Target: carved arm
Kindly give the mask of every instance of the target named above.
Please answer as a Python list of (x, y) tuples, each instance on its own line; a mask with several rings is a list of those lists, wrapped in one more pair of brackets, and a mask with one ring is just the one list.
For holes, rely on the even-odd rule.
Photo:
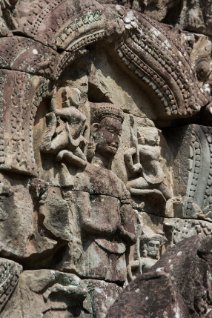
[(85, 136), (80, 135), (79, 137), (75, 139), (72, 137), (69, 125), (69, 123), (66, 123), (65, 128), (66, 126), (66, 130), (68, 134), (68, 138), (71, 145), (75, 147), (77, 147), (81, 144), (80, 143), (86, 144), (87, 142), (85, 138), (83, 137)]
[(133, 245), (136, 241), (135, 231), (136, 217), (134, 212), (131, 206), (131, 204), (123, 204), (121, 207), (121, 225), (118, 226), (118, 231), (119, 229), (120, 234), (125, 242), (129, 245)]
[(79, 212), (81, 225), (84, 230), (92, 234), (99, 235), (110, 235), (116, 232), (117, 228), (117, 224), (114, 225), (102, 222), (103, 223), (97, 222), (93, 217), (92, 219), (91, 215), (90, 194), (86, 192), (82, 192), (79, 194), (80, 198), (80, 203), (79, 201), (78, 206)]
[(138, 173), (140, 173), (142, 170), (142, 164), (141, 166), (140, 162), (136, 163), (133, 162), (133, 157), (136, 153), (136, 149), (134, 148), (130, 148), (129, 151), (128, 149), (124, 155), (124, 157), (125, 163), (129, 173), (133, 175), (133, 174)]

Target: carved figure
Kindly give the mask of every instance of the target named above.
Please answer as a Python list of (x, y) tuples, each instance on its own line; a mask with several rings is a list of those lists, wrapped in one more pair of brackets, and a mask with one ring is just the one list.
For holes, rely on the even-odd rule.
[(128, 273), (130, 280), (131, 280), (135, 279), (136, 275), (140, 272), (141, 274), (146, 272), (157, 262), (160, 257), (161, 248), (162, 246), (165, 242), (165, 240), (163, 236), (158, 234), (154, 234), (153, 236), (149, 236), (143, 235), (140, 238), (140, 244), (138, 254), (138, 259), (131, 261), (129, 265), (128, 266)]
[(85, 135), (86, 127), (86, 117), (78, 108), (80, 101), (80, 96), (81, 94), (80, 90), (76, 88), (64, 87), (61, 92), (62, 102), (62, 109), (57, 108), (56, 101), (55, 97), (52, 98), (52, 109), (53, 111), (46, 115), (47, 121), (47, 128), (41, 145), (41, 149), (43, 152), (55, 154), (57, 155), (57, 160), (69, 164), (79, 167), (85, 167), (87, 163), (86, 157), (84, 153), (84, 149), (86, 142)]
[(124, 156), (126, 165), (129, 175), (132, 179), (127, 183), (127, 187), (132, 195), (142, 195), (154, 193), (161, 195), (165, 201), (171, 197), (171, 194), (164, 182), (164, 173), (161, 167), (160, 160), (161, 149), (159, 145), (159, 137), (157, 129), (153, 127), (138, 127), (137, 132), (137, 137), (135, 137), (132, 128), (132, 135), (133, 147), (126, 151)]
[(212, 8), (210, 0), (184, 0), (180, 17), (180, 24), (184, 24), (190, 30), (203, 33), (209, 35), (211, 35), (211, 27), (212, 23), (211, 12)]
[[(212, 241), (211, 236), (206, 238), (195, 236), (184, 240), (177, 245), (169, 249), (153, 267), (150, 272), (140, 276), (126, 288), (119, 298), (112, 307), (108, 313), (107, 318), (130, 317), (134, 318), (141, 317), (163, 317), (165, 312), (168, 317), (188, 317), (192, 318), (199, 317), (211, 317), (212, 312), (211, 299), (211, 253)], [(154, 306), (151, 298), (154, 294)]]
[[(99, 104), (92, 107), (91, 130), (91, 137), (94, 148), (93, 156), (85, 169), (77, 179), (76, 183), (73, 187), (79, 191), (73, 191), (75, 198), (74, 203), (77, 208), (77, 212), (82, 241), (82, 246), (83, 252), (78, 265), (73, 267), (77, 269), (79, 274), (88, 277), (103, 279), (110, 281), (118, 281), (123, 282), (126, 277), (126, 261), (125, 257), (129, 248), (135, 241), (134, 226), (134, 218), (129, 195), (124, 184), (111, 170), (111, 164), (119, 146), (119, 141), (122, 129), (123, 116), (122, 112), (110, 104)], [(68, 269), (68, 261), (67, 260), (62, 269)]]

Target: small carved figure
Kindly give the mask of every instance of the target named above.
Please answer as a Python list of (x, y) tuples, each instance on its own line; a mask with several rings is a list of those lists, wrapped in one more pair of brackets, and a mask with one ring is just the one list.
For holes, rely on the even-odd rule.
[(211, 35), (212, 15), (212, 11), (211, 0), (184, 0), (183, 3), (180, 18), (180, 24), (186, 26), (190, 31), (194, 31), (200, 33)]
[(158, 234), (154, 234), (153, 236), (149, 236), (143, 235), (140, 238), (140, 247), (138, 252), (137, 259), (130, 262), (128, 266), (128, 273), (130, 280), (136, 279), (135, 278), (138, 273), (142, 273), (146, 272), (159, 260), (162, 246), (165, 242), (165, 238), (162, 235)]
[(135, 137), (132, 128), (132, 137), (134, 146), (128, 150), (126, 152), (124, 156), (126, 165), (128, 172), (132, 179), (127, 183), (127, 187), (132, 195), (143, 195), (153, 193), (159, 194), (163, 197), (165, 201), (171, 197), (170, 192), (164, 182), (164, 173), (160, 163), (160, 159), (161, 149), (159, 145), (159, 139), (158, 130), (153, 127), (138, 127), (137, 132), (137, 137)]
[(41, 149), (43, 152), (55, 154), (57, 155), (57, 160), (63, 162), (82, 168), (86, 167), (87, 161), (86, 157), (84, 153), (84, 149), (87, 142), (84, 136), (87, 128), (86, 123), (86, 117), (78, 108), (80, 102), (80, 98), (81, 92), (76, 88), (64, 87), (61, 92), (62, 102), (62, 108), (57, 108), (55, 97), (52, 98), (52, 111), (46, 115), (47, 123), (47, 129), (45, 134), (41, 145)]

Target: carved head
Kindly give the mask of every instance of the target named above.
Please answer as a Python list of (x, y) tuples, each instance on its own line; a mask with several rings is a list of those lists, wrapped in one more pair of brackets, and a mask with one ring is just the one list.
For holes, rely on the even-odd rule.
[(138, 127), (137, 131), (137, 135), (138, 143), (141, 144), (145, 144), (153, 146), (155, 146), (159, 145), (160, 140), (157, 128), (153, 127)]
[(143, 256), (148, 257), (155, 259), (158, 259), (160, 255), (160, 249), (163, 244), (164, 244), (165, 240), (161, 235), (157, 235), (153, 237), (146, 237), (141, 239), (142, 247), (143, 251), (142, 252)]
[(67, 87), (63, 87), (61, 93), (63, 107), (67, 107), (74, 106), (78, 108), (81, 102), (81, 93), (79, 89), (77, 88), (73, 88), (66, 86)]
[(211, 64), (210, 60), (204, 59), (200, 59), (202, 60), (197, 61), (196, 65), (196, 69), (197, 77), (199, 81), (206, 82), (212, 75), (212, 62)]
[(160, 249), (160, 245), (161, 245), (159, 240), (153, 239), (151, 240), (149, 240), (145, 245), (147, 253), (147, 256), (154, 258), (158, 258), (159, 251)]
[(122, 130), (122, 125), (124, 118), (123, 112), (110, 104), (104, 103), (99, 104), (101, 105), (96, 106), (92, 109), (91, 126), (91, 130), (93, 139), (96, 146), (96, 153), (109, 157), (113, 157), (116, 153), (118, 149)]

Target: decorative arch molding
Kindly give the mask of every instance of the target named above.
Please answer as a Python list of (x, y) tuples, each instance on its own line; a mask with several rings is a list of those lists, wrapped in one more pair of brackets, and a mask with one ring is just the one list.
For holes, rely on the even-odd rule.
[(124, 10), (121, 6), (107, 5), (102, 5), (93, 0), (88, 1), (58, 0), (32, 1), (29, 14), (23, 0), (16, 7), (13, 13), (17, 23), (18, 27), (10, 36), (0, 39), (0, 119), (1, 123), (0, 134), (0, 169), (11, 169), (31, 175), (37, 175), (33, 146), (33, 132), (34, 120), (38, 107), (42, 101), (51, 91), (55, 83), (67, 67), (87, 51), (90, 45), (100, 42), (113, 54), (113, 58), (119, 60), (120, 65), (137, 78), (140, 84), (148, 89), (149, 94), (156, 96), (159, 117), (166, 119), (188, 117), (199, 111), (202, 106), (206, 105), (208, 101), (199, 88), (198, 83), (189, 64), (186, 53), (180, 50), (173, 39), (172, 32), (165, 27), (160, 26), (152, 20), (140, 14)]
[(186, 52), (180, 49), (175, 45), (175, 41), (170, 37), (170, 33), (164, 25), (164, 29), (151, 19), (140, 15), (137, 29), (130, 31), (128, 36), (124, 36), (116, 46), (116, 50), (122, 62), (138, 77), (140, 81), (146, 84), (149, 88), (157, 97), (157, 99), (162, 106), (160, 110), (158, 108), (159, 117), (186, 117), (191, 115), (198, 111), (207, 101), (200, 90), (194, 74), (189, 64)]

